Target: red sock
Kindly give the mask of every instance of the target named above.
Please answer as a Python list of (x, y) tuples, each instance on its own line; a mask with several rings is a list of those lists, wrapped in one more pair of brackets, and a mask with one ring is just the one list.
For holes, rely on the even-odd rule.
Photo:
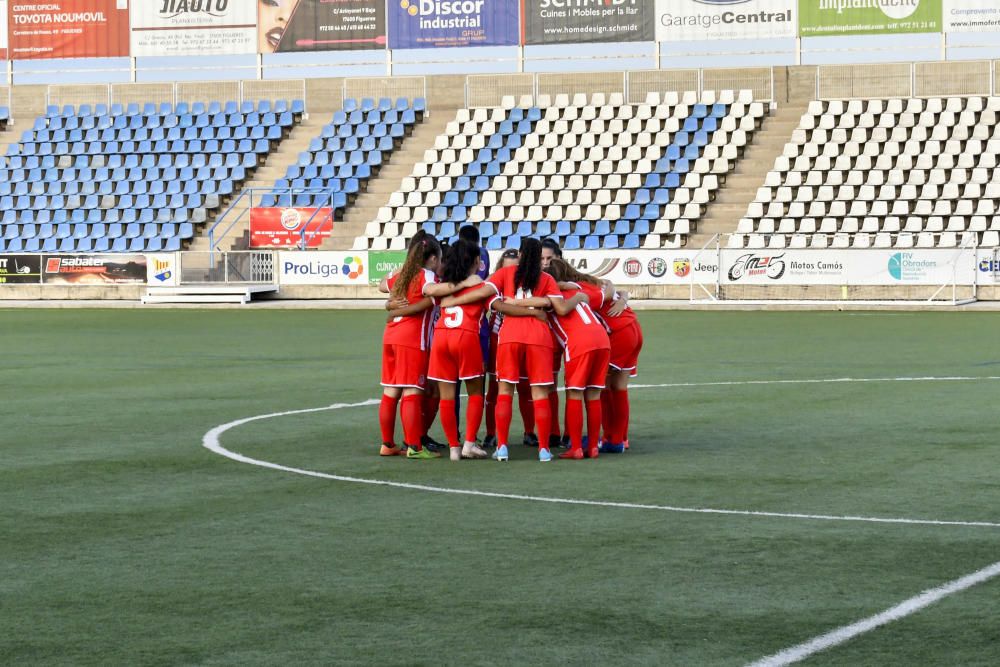
[(384, 443), (394, 443), (397, 405), (399, 401), (399, 397), (393, 398), (383, 393), (381, 400), (379, 411), (379, 419), (382, 441)]
[(523, 423), (525, 433), (533, 433), (535, 429), (535, 419), (533, 403), (531, 397), (531, 389), (528, 380), (522, 380), (517, 387), (517, 392), (519, 408)]
[(602, 423), (602, 401), (598, 399), (586, 401), (587, 414), (588, 448), (594, 448), (599, 447)]
[(490, 385), (487, 394), (485, 404), (485, 427), (487, 436), (494, 436), (496, 433), (496, 419), (495, 412), (498, 394), (498, 383), (494, 381)]
[(571, 449), (582, 449), (583, 421), (583, 401), (580, 399), (567, 398), (566, 407), (566, 429), (570, 439)]
[(539, 437), (539, 449), (548, 448), (551, 425), (550, 403), (548, 398), (533, 400), (538, 439)]
[(604, 388), (601, 393), (603, 437), (608, 440), (613, 429), (614, 406), (612, 398), (612, 393), (610, 389)]
[(561, 436), (559, 413), (559, 395), (557, 391), (554, 390), (549, 393), (548, 398), (550, 417), (550, 435)]
[[(438, 396), (425, 393), (423, 399), (422, 409), (424, 421), (423, 430), (421, 435), (427, 435), (436, 418), (440, 400)], [(455, 411), (453, 406), (452, 411)]]
[(458, 439), (458, 430), (457, 421), (455, 413), (455, 400), (440, 399), (440, 413), (442, 426), (448, 443), (450, 447), (455, 447), (460, 446)]
[(476, 442), (479, 428), (482, 419), (484, 408), (484, 397), (481, 395), (470, 395), (468, 398), (468, 404), (466, 416), (466, 429), (465, 440), (468, 442)]
[(629, 402), (627, 390), (612, 390), (612, 399), (614, 407), (613, 424), (613, 429), (612, 436), (608, 439), (614, 444), (622, 444), (626, 436), (629, 419)]
[(422, 406), (423, 401), (423, 397), (417, 394), (403, 396), (400, 410), (404, 434), (404, 442), (418, 450), (421, 450), (421, 437), (424, 432), (424, 422)]
[(513, 396), (506, 394), (500, 394), (498, 397), (495, 411), (497, 435), (497, 442), (498, 446), (508, 444), (509, 432), (512, 415)]

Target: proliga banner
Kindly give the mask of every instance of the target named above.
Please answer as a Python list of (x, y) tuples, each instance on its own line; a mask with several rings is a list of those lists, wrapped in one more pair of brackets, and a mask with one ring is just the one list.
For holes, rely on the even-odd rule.
[(388, 0), (388, 39), (390, 48), (397, 49), (512, 45), (519, 44), (519, 0)]
[(218, 55), (252, 54), (257, 50), (257, 22), (256, 3), (243, 0), (133, 0), (131, 11), (131, 55), (136, 56)]
[(286, 251), (278, 253), (278, 280), (280, 285), (354, 285), (359, 286), (368, 284), (367, 267), (367, 252), (361, 251), (334, 252), (312, 251), (304, 251), (292, 252)]
[(653, 41), (654, 0), (521, 0), (521, 10), (524, 17), (522, 43), (531, 45), (542, 44)]
[(656, 40), (661, 41), (794, 38), (797, 30), (795, 0), (746, 0), (736, 3), (731, 0), (656, 0)]
[(942, 28), (942, 0), (799, 0), (799, 34), (803, 37), (849, 35), (920, 33), (929, 32), (940, 32)]
[(1000, 32), (1000, 3), (996, 0), (944, 0), (944, 32)]
[(311, 248), (319, 247), (331, 234), (333, 225), (330, 208), (297, 208), (255, 207), (250, 210), (250, 248), (287, 247), (297, 247), (301, 242), (303, 229), (305, 229), (306, 245)]
[(261, 53), (342, 50), (385, 49), (386, 41), (385, 0), (293, 0), (289, 2), (272, 4), (265, 2), (260, 4), (259, 48)]
[(9, 58), (14, 59), (36, 59), (129, 56), (129, 23), (128, 0), (58, 0), (42, 3), (9, 2)]

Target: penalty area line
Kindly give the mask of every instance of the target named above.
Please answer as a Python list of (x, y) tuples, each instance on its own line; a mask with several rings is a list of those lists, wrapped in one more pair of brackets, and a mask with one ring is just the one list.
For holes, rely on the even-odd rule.
[(820, 652), (844, 643), (858, 636), (869, 632), (887, 624), (909, 616), (945, 598), (987, 581), (1000, 575), (1000, 561), (970, 574), (935, 588), (929, 589), (880, 613), (834, 630), (751, 663), (746, 667), (780, 667), (798, 662)]
[(823, 521), (934, 526), (951, 526), (993, 528), (1000, 528), (999, 522), (920, 519), (883, 517), (850, 516), (673, 506), (527, 495), (435, 486), (348, 476), (298, 468), (253, 458), (227, 449), (221, 445), (221, 436), (229, 430), (253, 422), (274, 418), (333, 410), (379, 405), (380, 399), (370, 399), (356, 403), (338, 403), (327, 406), (279, 412), (253, 416), (233, 421), (214, 427), (203, 436), (202, 445), (214, 453), (241, 463), (306, 476), (337, 481), (437, 493), (544, 503), (693, 514), (700, 514)]

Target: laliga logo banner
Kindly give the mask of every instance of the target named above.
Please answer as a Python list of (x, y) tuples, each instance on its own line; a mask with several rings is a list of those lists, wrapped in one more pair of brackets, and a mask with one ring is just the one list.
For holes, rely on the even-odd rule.
[(656, 0), (656, 41), (708, 40), (713, 39), (753, 39), (792, 38), (796, 36), (796, 23), (795, 0)]
[(131, 13), (131, 47), (133, 56), (213, 55), (251, 54), (257, 51), (257, 13), (256, 3), (238, 0), (141, 0), (133, 3)]
[(388, 0), (388, 33), (389, 47), (395, 49), (515, 45), (519, 43), (519, 21), (517, 0)]
[(942, 28), (942, 0), (799, 0), (799, 32), (802, 37), (847, 35), (889, 34), (940, 32)]
[(654, 11), (654, 0), (521, 0), (524, 23), (523, 44), (540, 44), (650, 41), (654, 39), (653, 19)]

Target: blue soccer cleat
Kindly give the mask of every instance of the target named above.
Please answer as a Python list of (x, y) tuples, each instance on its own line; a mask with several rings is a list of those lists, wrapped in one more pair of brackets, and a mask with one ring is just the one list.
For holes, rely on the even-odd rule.
[(501, 461), (509, 461), (508, 449), (506, 445), (500, 445), (493, 454), (492, 457), (494, 460)]
[(550, 449), (546, 448), (539, 449), (538, 458), (540, 462), (548, 462), (552, 460), (552, 455)]
[(613, 453), (618, 454), (624, 453), (625, 447), (623, 443), (615, 444), (610, 443), (606, 442), (602, 442), (599, 448), (599, 452), (605, 454), (609, 454)]

